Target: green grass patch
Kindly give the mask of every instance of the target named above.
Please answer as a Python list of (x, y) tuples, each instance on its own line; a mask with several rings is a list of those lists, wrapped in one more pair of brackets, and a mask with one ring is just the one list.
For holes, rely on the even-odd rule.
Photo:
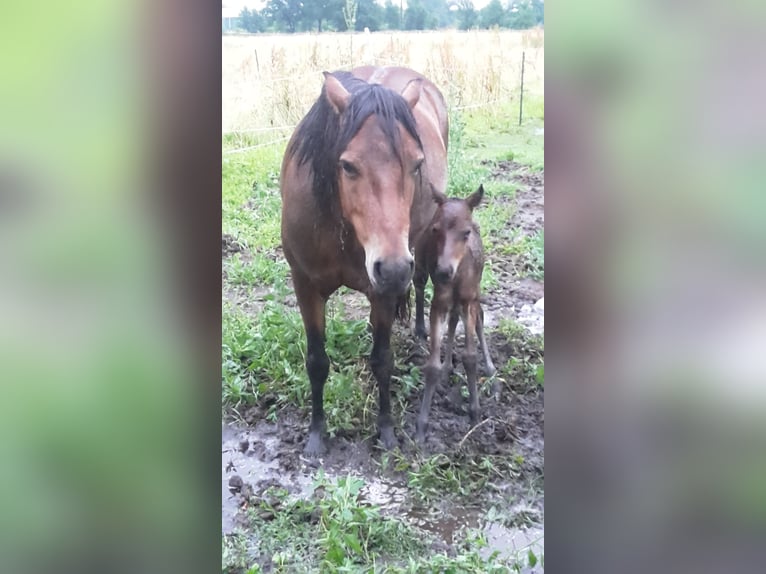
[(405, 474), (410, 493), (415, 499), (428, 504), (450, 500), (470, 499), (484, 493), (498, 480), (507, 480), (518, 472), (517, 466), (522, 462), (506, 456), (481, 455), (459, 451), (451, 453), (442, 453), (429, 456), (409, 455), (405, 457), (397, 451), (382, 454), (380, 465), (383, 469)]
[(257, 286), (261, 285), (276, 286), (280, 285), (284, 286), (287, 281), (289, 273), (289, 267), (286, 261), (274, 258), (257, 252), (251, 257), (243, 257), (240, 253), (236, 253), (223, 262), (228, 283), (232, 285)]
[(518, 100), (494, 106), (466, 111), (462, 117), (466, 134), (466, 149), (465, 154), (469, 160), (477, 162), (483, 160), (511, 160), (531, 167), (536, 170), (542, 170), (544, 165), (544, 140), (540, 131), (544, 126), (544, 99), (539, 96), (526, 95), (524, 99), (524, 109), (522, 125), (518, 126)]
[(337, 572), (414, 574), (435, 572), (476, 574), (486, 572), (507, 572), (520, 564), (498, 559), (497, 552), (485, 559), (478, 552), (488, 544), (482, 533), (464, 532), (456, 545), (457, 552), (455, 556), (433, 553), (431, 536), (397, 517), (383, 515), (379, 507), (366, 501), (363, 496), (364, 480), (349, 476), (330, 481), (320, 470), (314, 481), (312, 497), (305, 499), (292, 499), (284, 489), (274, 488), (265, 491), (256, 505), (248, 510), (248, 529), (224, 537), (222, 545), (222, 571), (226, 573), (257, 573), (263, 571), (306, 573), (310, 572), (333, 573)]
[(499, 321), (496, 331), (502, 334), (511, 345), (512, 353), (506, 364), (500, 367), (500, 372), (506, 380), (513, 382), (517, 385), (532, 387), (544, 385), (544, 338), (540, 335), (532, 335), (524, 327), (509, 319), (504, 318)]
[(272, 248), (280, 245), (281, 201), (278, 184), (279, 172), (283, 150), (275, 145), (243, 153), (224, 156), (222, 162), (222, 231), (249, 248), (261, 247)]
[(516, 274), (520, 277), (531, 277), (539, 281), (544, 281), (544, 231), (540, 230), (534, 236), (529, 236), (517, 233), (513, 235), (509, 242), (502, 244), (498, 244), (496, 248), (502, 253), (506, 255), (514, 255), (517, 259), (515, 267)]

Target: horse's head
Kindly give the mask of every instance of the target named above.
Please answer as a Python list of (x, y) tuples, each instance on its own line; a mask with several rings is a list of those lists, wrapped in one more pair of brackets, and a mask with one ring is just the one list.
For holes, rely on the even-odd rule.
[(439, 283), (448, 283), (453, 279), (465, 254), (471, 234), (476, 232), (472, 217), (473, 210), (481, 202), (484, 193), (483, 184), (478, 189), (466, 199), (449, 199), (442, 193), (432, 187), (432, 194), (438, 206), (431, 224), (431, 232), (434, 236), (436, 247), (437, 258), (434, 275), (434, 280)]
[(370, 85), (350, 93), (336, 77), (326, 73), (324, 94), (340, 118), (340, 131), (337, 143), (337, 186), (342, 217), (350, 222), (359, 241), (364, 249), (366, 270), (373, 289), (379, 294), (400, 295), (406, 291), (414, 272), (414, 260), (409, 249), (410, 211), (416, 189), (421, 179), (421, 166), (425, 158), (412, 113), (421, 93), (421, 81), (411, 81), (400, 95), (380, 85)]

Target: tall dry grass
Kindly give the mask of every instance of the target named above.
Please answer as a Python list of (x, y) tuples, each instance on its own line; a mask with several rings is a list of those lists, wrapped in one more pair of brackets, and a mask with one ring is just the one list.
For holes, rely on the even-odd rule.
[(544, 33), (541, 28), (523, 31), (497, 30), (480, 31), (382, 32), (367, 34), (322, 33), (318, 34), (223, 36), (223, 131), (252, 130), (257, 134), (271, 134), (272, 138), (288, 135), (316, 98), (322, 85), (322, 72), (369, 64), (408, 66), (426, 75), (442, 90), (451, 107), (476, 107), (518, 98), (522, 53), (525, 52), (525, 92), (542, 94), (544, 87)]

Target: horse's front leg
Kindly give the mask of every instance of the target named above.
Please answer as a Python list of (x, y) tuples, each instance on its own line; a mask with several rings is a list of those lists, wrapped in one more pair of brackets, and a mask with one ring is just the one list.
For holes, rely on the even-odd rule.
[(323, 388), (329, 372), (329, 359), (325, 350), (325, 314), (326, 300), (315, 290), (307, 279), (303, 278), (298, 273), (293, 273), (296, 296), (304, 324), (307, 342), (306, 367), (311, 386), (312, 402), (312, 414), (308, 439), (304, 452), (310, 456), (318, 456), (324, 454), (327, 450), (324, 442), (325, 420), (323, 408)]
[(370, 366), (377, 383), (379, 391), (379, 410), (378, 425), (381, 443), (386, 450), (390, 450), (399, 445), (394, 432), (390, 396), (390, 380), (393, 369), (393, 358), (390, 346), (391, 333), (396, 307), (396, 298), (379, 296), (372, 296), (371, 301), (371, 311), (370, 320), (373, 330), (373, 347), (370, 358)]

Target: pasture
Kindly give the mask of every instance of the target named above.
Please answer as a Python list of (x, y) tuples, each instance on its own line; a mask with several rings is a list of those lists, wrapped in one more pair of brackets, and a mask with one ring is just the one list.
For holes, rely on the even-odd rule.
[[(223, 36), (222, 430), (223, 572), (474, 572), (541, 571), (543, 559), (543, 430), (544, 348), (536, 302), (542, 298), (544, 281), (543, 228), (544, 163), (543, 32), (512, 31)], [(449, 195), (466, 196), (482, 183), (487, 194), (475, 213), (487, 253), (482, 284), (487, 342), (498, 372), (490, 378), (479, 365), (480, 417), (477, 426), (469, 425), (460, 328), (450, 386), (436, 388), (425, 446), (415, 444), (415, 422), (423, 388), (422, 368), (429, 351), (413, 334), (414, 312), (409, 325), (395, 324), (392, 340), (395, 366), (392, 382), (392, 406), (400, 449), (382, 453), (376, 442), (377, 391), (367, 361), (371, 347), (366, 298), (342, 288), (328, 302), (327, 349), (331, 364), (325, 391), (329, 454), (318, 460), (303, 457), (310, 416), (310, 387), (304, 366), (306, 344), (287, 265), (280, 247), (279, 169), (288, 136), (322, 89), (322, 70), (348, 69), (355, 65), (396, 63), (421, 71), (441, 89), (450, 107)], [(518, 126), (519, 82), (522, 50), (526, 57), (523, 123)], [(490, 393), (497, 383), (502, 390), (498, 401)], [(426, 292), (427, 314), (431, 287)]]

